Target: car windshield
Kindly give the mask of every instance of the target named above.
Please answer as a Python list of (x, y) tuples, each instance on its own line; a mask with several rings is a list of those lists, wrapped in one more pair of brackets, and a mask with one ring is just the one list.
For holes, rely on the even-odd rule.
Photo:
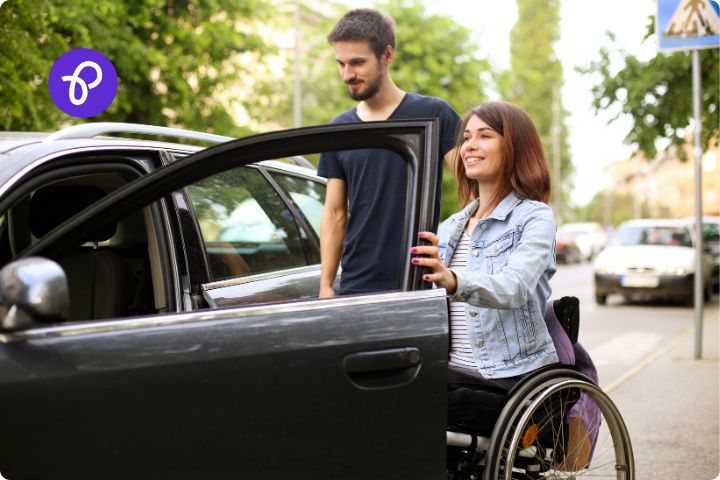
[(612, 246), (637, 245), (651, 245), (674, 246), (692, 247), (692, 242), (689, 230), (685, 227), (664, 227), (646, 226), (642, 227), (636, 226), (629, 226), (621, 229), (612, 242)]

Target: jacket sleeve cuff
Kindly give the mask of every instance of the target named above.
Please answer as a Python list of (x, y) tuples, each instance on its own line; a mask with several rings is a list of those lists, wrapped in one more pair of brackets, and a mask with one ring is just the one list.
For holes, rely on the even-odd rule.
[(451, 269), (451, 270), (455, 275), (457, 282), (457, 286), (454, 294), (451, 294), (450, 299), (452, 301), (458, 301), (460, 302), (465, 301), (464, 294), (466, 292), (468, 283), (464, 273), (466, 272), (462, 272)]

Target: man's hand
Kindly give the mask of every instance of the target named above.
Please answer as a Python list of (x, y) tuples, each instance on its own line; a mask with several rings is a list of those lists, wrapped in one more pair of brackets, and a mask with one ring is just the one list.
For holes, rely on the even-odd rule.
[(411, 253), (421, 255), (429, 256), (425, 258), (417, 257), (411, 260), (416, 265), (430, 268), (432, 273), (423, 275), (423, 280), (429, 282), (434, 282), (440, 288), (445, 288), (448, 293), (454, 294), (457, 289), (457, 280), (455, 274), (445, 266), (439, 254), (437, 246), (439, 241), (437, 236), (431, 232), (419, 232), (418, 236), (431, 242), (431, 246), (419, 246), (411, 248)]
[(330, 287), (324, 286), (320, 286), (319, 298), (330, 298), (335, 296), (334, 290), (333, 290), (331, 286)]

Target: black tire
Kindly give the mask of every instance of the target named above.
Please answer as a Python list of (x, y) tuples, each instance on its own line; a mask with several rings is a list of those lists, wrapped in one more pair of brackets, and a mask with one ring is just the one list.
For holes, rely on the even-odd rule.
[(603, 295), (596, 293), (595, 295), (596, 303), (600, 305), (605, 305), (607, 300), (607, 295)]
[[(513, 401), (514, 413), (506, 407), (494, 431), (489, 449), (484, 476), (484, 480), (498, 480), (548, 478), (579, 478), (586, 474), (593, 477), (631, 480), (635, 478), (634, 461), (630, 439), (622, 417), (613, 403), (592, 381), (579, 379), (577, 374), (570, 377), (551, 379), (533, 388), (527, 388)], [(575, 419), (568, 423), (568, 416)], [(592, 444), (595, 450), (591, 456)], [(572, 410), (576, 404), (578, 409)]]

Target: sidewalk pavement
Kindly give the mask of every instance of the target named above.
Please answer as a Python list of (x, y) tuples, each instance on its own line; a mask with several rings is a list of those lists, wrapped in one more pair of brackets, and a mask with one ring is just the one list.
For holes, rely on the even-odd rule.
[(719, 322), (717, 316), (704, 326), (703, 356), (702, 360), (694, 360), (694, 334), (609, 392), (626, 422), (632, 442), (638, 480), (715, 480), (720, 472), (720, 372), (718, 360), (720, 339)]

